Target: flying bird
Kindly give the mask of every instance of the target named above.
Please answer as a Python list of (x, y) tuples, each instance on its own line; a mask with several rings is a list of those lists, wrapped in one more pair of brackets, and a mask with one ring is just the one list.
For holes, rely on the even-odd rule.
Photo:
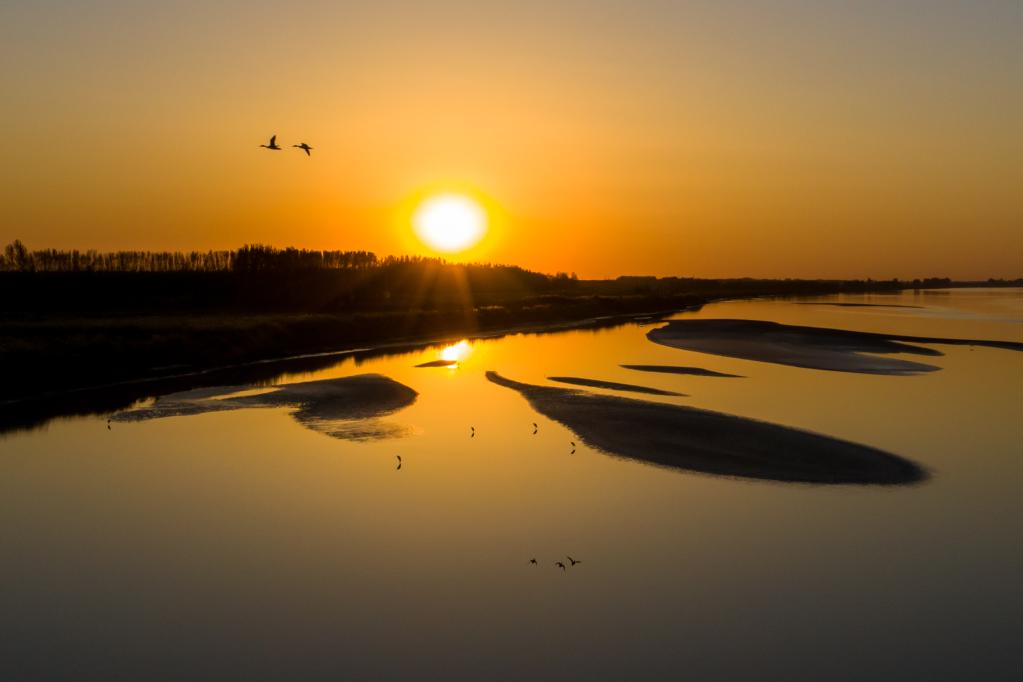
[(538, 426), (536, 422), (532, 423), (533, 427), (533, 435), (535, 435), (536, 434), (538, 430)]
[(313, 148), (303, 141), (301, 144), (293, 145), (291, 146), (293, 147), (301, 149), (308, 155), (306, 156), (311, 156), (310, 152)]
[(265, 148), (272, 150), (279, 150), (283, 149), (276, 144), (276, 135), (273, 135), (270, 139), (269, 144), (259, 145), (260, 147)]
[(473, 438), (474, 438), (475, 434), (475, 427), (470, 425), (471, 433), (470, 437)]
[(531, 558), (529, 563), (532, 565), (537, 565), (537, 563), (538, 563), (536, 558)]
[(562, 571), (566, 571), (566, 567), (564, 563), (559, 561), (554, 564), (562, 570)]
[(396, 456), (398, 464), (397, 465), (396, 470), (400, 470), (402, 466), (402, 459), (400, 455)]
[(570, 562), (571, 566), (575, 566), (577, 564), (582, 563), (581, 560), (576, 560), (571, 557), (566, 555), (566, 557)]

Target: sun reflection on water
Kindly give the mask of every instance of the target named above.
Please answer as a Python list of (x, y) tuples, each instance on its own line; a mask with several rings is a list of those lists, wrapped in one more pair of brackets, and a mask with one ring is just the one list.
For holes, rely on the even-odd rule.
[(456, 343), (446, 347), (441, 350), (440, 356), (442, 360), (452, 363), (457, 363), (461, 361), (471, 353), (472, 348), (468, 341), (464, 339)]

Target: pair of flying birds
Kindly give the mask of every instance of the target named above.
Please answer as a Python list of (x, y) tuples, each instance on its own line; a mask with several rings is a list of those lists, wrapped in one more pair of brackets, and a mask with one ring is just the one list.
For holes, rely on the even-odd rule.
[[(577, 560), (571, 557), (566, 555), (572, 567), (583, 562), (581, 560)], [(566, 570), (566, 566), (562, 561), (558, 561), (553, 564), (564, 572)], [(531, 558), (529, 563), (532, 565), (538, 565), (538, 562), (536, 558)]]
[[(269, 144), (258, 145), (261, 147), (273, 150), (281, 150), (282, 148), (276, 144), (276, 135), (273, 135), (270, 139)], [(302, 143), (290, 146), (301, 149), (308, 155), (312, 155), (310, 153), (313, 148), (303, 141)]]

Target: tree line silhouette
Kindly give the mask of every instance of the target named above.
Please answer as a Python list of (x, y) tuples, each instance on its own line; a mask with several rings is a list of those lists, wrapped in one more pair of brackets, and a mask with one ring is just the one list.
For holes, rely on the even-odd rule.
[(219, 250), (180, 252), (128, 251), (109, 252), (47, 249), (30, 251), (19, 239), (4, 247), (0, 260), (0, 271), (15, 272), (264, 272), (327, 269), (337, 270), (366, 268), (384, 264), (370, 251), (325, 251), (275, 247), (262, 245), (247, 245), (235, 250)]
[[(713, 279), (626, 276), (605, 280), (581, 280), (569, 273), (545, 274), (505, 265), (447, 263), (441, 259), (410, 256), (378, 258), (366, 251), (318, 251), (251, 245), (232, 251), (156, 252), (30, 251), (18, 240), (0, 252), (0, 354), (4, 361), (4, 381), (0, 383), (0, 400), (67, 388), (293, 355), (431, 338), (581, 322), (604, 324), (628, 316), (650, 316), (699, 306), (712, 300), (769, 296), (801, 296), (846, 292), (894, 292), (906, 288), (960, 286), (942, 277), (916, 281)], [(985, 282), (987, 286), (1008, 286), (1012, 282)]]
[(442, 259), (413, 256), (389, 256), (381, 259), (369, 251), (322, 251), (249, 244), (235, 250), (176, 252), (125, 251), (109, 252), (46, 249), (30, 250), (18, 239), (0, 252), (0, 282), (18, 293), (0, 300), (0, 312), (164, 313), (175, 312), (342, 312), (358, 310), (386, 311), (416, 309), (461, 308), (497, 304), (532, 296), (566, 291), (578, 282), (574, 274), (548, 275), (506, 265), (448, 263)]
[[(182, 252), (31, 250), (18, 240), (7, 245), (0, 255), (0, 314), (150, 315), (190, 313), (403, 313), (421, 311), (462, 311), (476, 319), (493, 318), (512, 325), (521, 320), (559, 320), (570, 307), (580, 314), (614, 314), (631, 310), (662, 310), (698, 300), (744, 296), (799, 295), (957, 286), (946, 277), (912, 281), (713, 279), (624, 276), (607, 280), (579, 280), (574, 273), (544, 274), (509, 265), (447, 263), (444, 259), (413, 256), (378, 257), (369, 251), (322, 251), (249, 244), (235, 250)], [(991, 280), (988, 285), (1011, 286), (1013, 282)]]

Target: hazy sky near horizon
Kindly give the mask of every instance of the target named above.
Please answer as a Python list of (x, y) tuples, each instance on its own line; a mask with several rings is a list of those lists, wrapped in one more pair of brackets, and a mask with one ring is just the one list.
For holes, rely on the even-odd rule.
[[(411, 237), (409, 203), (435, 190), (456, 189), (484, 198), (495, 225), (487, 239), (464, 257), (597, 277), (624, 274), (807, 277), (1023, 276), (1023, 2), (1014, 1), (775, 1), (557, 0), (402, 2), (258, 1), (200, 2), (7, 0), (0, 8), (0, 125), (5, 160), (0, 170), (0, 243), (19, 237), (31, 248), (228, 249), (251, 242), (396, 253), (430, 253)], [(307, 140), (314, 155), (258, 149), (273, 132), (285, 146)]]

